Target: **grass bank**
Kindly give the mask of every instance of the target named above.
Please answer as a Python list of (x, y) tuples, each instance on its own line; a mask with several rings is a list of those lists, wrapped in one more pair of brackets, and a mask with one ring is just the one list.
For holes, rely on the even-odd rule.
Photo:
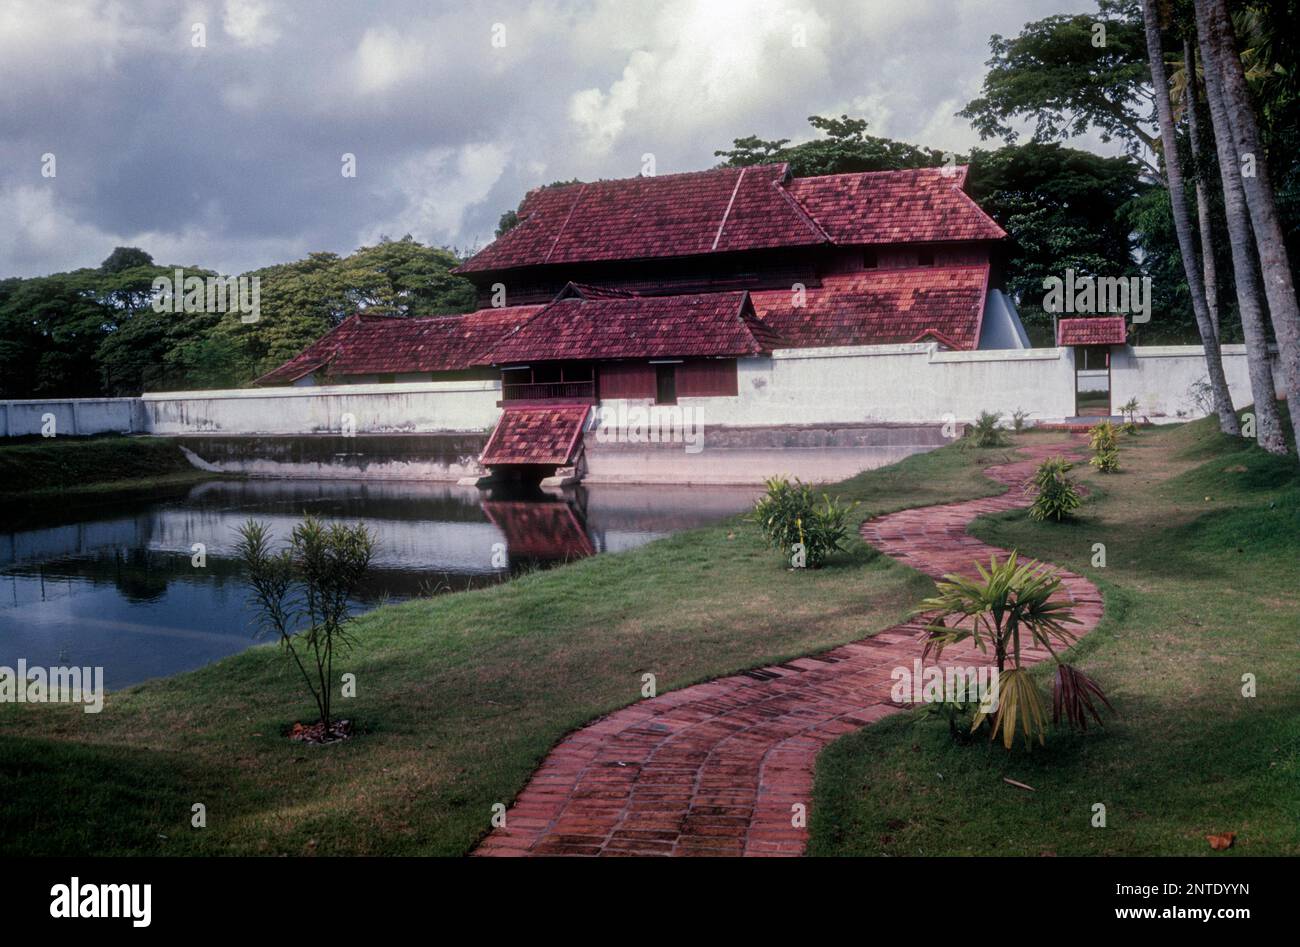
[(72, 496), (92, 498), (112, 494), (147, 493), (157, 489), (196, 482), (213, 476), (193, 468), (173, 440), (151, 437), (102, 436), (98, 437), (76, 437), (36, 438), (0, 445), (0, 498), (42, 500)]
[[(943, 724), (907, 714), (835, 742), (818, 760), (810, 852), (823, 855), (1046, 854), (1071, 855), (1209, 854), (1208, 833), (1237, 832), (1233, 854), (1296, 854), (1300, 849), (1300, 654), (1295, 621), (1300, 613), (1300, 484), (1294, 460), (1272, 458), (1243, 440), (1222, 437), (1210, 420), (1122, 439), (1122, 473), (1105, 477), (1084, 466), (1074, 471), (1093, 493), (1073, 524), (1035, 524), (1019, 511), (983, 518), (970, 531), (987, 542), (1061, 564), (1092, 579), (1104, 593), (1105, 613), (1101, 625), (1075, 650), (1076, 661), (1106, 689), (1117, 709), (1104, 730), (1081, 736), (1057, 733), (1044, 746), (1007, 752), (998, 745), (955, 746)], [(1245, 674), (1255, 675), (1257, 697), (1241, 695)], [(1106, 827), (1093, 827), (1094, 805), (1105, 805)], [(1106, 567), (1093, 566), (1095, 543), (1105, 545)], [(1004, 782), (1006, 777), (1034, 787), (1032, 793)]]
[[(568, 730), (639, 698), (643, 673), (655, 673), (660, 691), (834, 646), (897, 622), (927, 588), (925, 580), (857, 541), (819, 572), (789, 572), (746, 522), (734, 520), (616, 555), (603, 555), (496, 587), (382, 608), (359, 619), (359, 647), (337, 671), (357, 674), (357, 697), (336, 705), (364, 731), (357, 739), (327, 748), (303, 746), (282, 737), (284, 727), (313, 713), (288, 660), (272, 647), (257, 648), (198, 671), (112, 693), (99, 716), (62, 706), (0, 705), (0, 851), (11, 853), (273, 854), (464, 854), (487, 829), (493, 803), (509, 803), (553, 744)], [(861, 502), (860, 515), (999, 492), (979, 471), (1007, 454), (945, 449), (853, 478), (830, 491)], [(207, 806), (207, 828), (190, 828), (191, 806)]]

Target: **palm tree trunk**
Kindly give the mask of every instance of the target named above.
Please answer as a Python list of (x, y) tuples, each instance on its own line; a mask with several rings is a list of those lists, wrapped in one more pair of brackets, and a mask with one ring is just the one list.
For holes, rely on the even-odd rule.
[(1240, 428), (1232, 405), (1217, 339), (1211, 325), (1199, 268), (1197, 264), (1181, 166), (1179, 161), (1159, 26), (1153, 0), (1143, 0), (1142, 5), (1150, 68), (1161, 134), (1165, 171), (1172, 206), (1174, 223), (1197, 324), (1204, 348), (1209, 383), (1221, 430), (1227, 434), (1239, 436)]
[(1198, 98), (1198, 88), (1196, 80), (1196, 61), (1191, 41), (1184, 38), (1184, 69), (1186, 81), (1186, 105), (1189, 139), (1196, 170), (1195, 185), (1204, 287), (1207, 308), (1215, 337), (1221, 340), (1222, 336), (1218, 300), (1217, 268), (1213, 248), (1213, 234), (1209, 198), (1209, 189), (1206, 182), (1205, 159), (1202, 149), (1197, 110)]
[[(1285, 455), (1288, 451), (1276, 403), (1276, 392), (1268, 346), (1265, 309), (1253, 245), (1253, 238), (1237, 155), (1230, 136), (1229, 119), (1220, 76), (1214, 69), (1206, 69), (1205, 82), (1213, 135), (1223, 187), (1225, 210), (1238, 302), (1247, 351), (1248, 365), (1256, 418), (1256, 435), (1260, 446), (1270, 453)], [(1209, 61), (1204, 48), (1208, 40), (1204, 32), (1198, 36), (1204, 61)]]
[(1267, 301), (1280, 356), (1280, 364), (1292, 427), (1300, 444), (1300, 315), (1281, 223), (1253, 108), (1235, 41), (1235, 35), (1222, 0), (1195, 0), (1197, 27), (1203, 37), (1203, 56), (1206, 75), (1214, 71), (1220, 79), (1235, 152), (1240, 158), (1253, 157), (1253, 174), (1241, 176), (1259, 258)]

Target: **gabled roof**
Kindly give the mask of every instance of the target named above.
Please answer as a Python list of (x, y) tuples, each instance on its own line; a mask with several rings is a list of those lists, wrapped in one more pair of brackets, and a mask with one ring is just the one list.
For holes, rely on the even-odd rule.
[(454, 271), (469, 274), (543, 265), (666, 258), (787, 247), (1002, 239), (1006, 234), (963, 192), (966, 168), (909, 170), (791, 178), (786, 163), (548, 187), (532, 191), (521, 205), (518, 224)]
[(788, 290), (754, 292), (752, 296), (757, 315), (782, 338), (782, 347), (798, 348), (909, 343), (934, 340), (952, 349), (969, 350), (977, 348), (989, 274), (988, 265), (900, 268), (882, 268), (824, 278), (820, 287), (806, 289), (802, 306), (795, 306), (795, 296)]
[(520, 223), (457, 269), (458, 274), (548, 264), (680, 257), (707, 253), (826, 243), (825, 236), (782, 191), (781, 183), (789, 171), (785, 163), (648, 177), (639, 177), (542, 188), (531, 192), (520, 207)]
[(485, 466), (520, 464), (565, 466), (571, 461), (591, 405), (583, 404), (506, 406), (480, 457), (480, 462)]
[(470, 314), (410, 318), (357, 314), (348, 318), (293, 359), (256, 380), (255, 385), (289, 384), (319, 369), (336, 376), (351, 375), (417, 373), (464, 369), (476, 363), (476, 357), (494, 343), (507, 331), (538, 311), (539, 305), (481, 309)]
[(1095, 316), (1093, 317), (1059, 319), (1057, 330), (1057, 346), (1098, 345), (1125, 345), (1127, 332), (1125, 316)]
[(844, 174), (792, 179), (786, 188), (838, 245), (857, 245), (1002, 239), (1007, 235), (963, 190), (967, 169), (963, 167)]
[(648, 297), (628, 295), (609, 296), (599, 291), (589, 297), (572, 283), (552, 302), (506, 333), (485, 354), (481, 364), (584, 359), (663, 358), (744, 356), (767, 352), (779, 342), (769, 328), (756, 317), (748, 292), (737, 292)]

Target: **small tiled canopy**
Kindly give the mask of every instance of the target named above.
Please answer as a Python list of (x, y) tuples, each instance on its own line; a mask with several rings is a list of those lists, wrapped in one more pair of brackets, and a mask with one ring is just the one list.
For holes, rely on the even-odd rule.
[(1122, 345), (1126, 343), (1126, 325), (1124, 316), (1061, 319), (1058, 323), (1057, 346)]

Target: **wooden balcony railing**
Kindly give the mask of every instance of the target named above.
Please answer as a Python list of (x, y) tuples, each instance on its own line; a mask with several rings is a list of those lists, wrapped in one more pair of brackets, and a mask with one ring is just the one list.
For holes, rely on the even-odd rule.
[(568, 381), (547, 383), (505, 383), (502, 387), (502, 401), (543, 400), (576, 400), (595, 401), (595, 381)]

